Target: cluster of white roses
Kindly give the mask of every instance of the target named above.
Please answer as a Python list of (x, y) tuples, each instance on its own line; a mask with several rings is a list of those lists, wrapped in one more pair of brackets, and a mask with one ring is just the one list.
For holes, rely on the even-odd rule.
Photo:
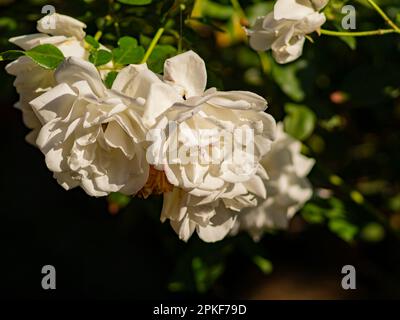
[[(50, 42), (61, 50), (66, 58), (55, 71), (43, 69), (25, 55), (6, 66), (8, 73), (16, 76), (15, 85), (20, 96), (17, 107), (22, 110), (26, 125), (32, 130), (26, 139), (39, 148), (45, 156), (47, 166), (59, 183), (67, 190), (79, 186), (92, 196), (104, 196), (114, 192), (146, 197), (152, 194), (163, 194), (164, 198), (161, 221), (169, 220), (180, 239), (188, 240), (195, 230), (201, 239), (208, 242), (218, 241), (240, 229), (248, 230), (255, 238), (259, 238), (265, 228), (286, 227), (288, 219), (311, 197), (311, 187), (306, 177), (314, 162), (300, 154), (301, 143), (285, 134), (281, 124), (276, 125), (272, 116), (264, 112), (267, 107), (265, 99), (253, 93), (242, 91), (221, 92), (213, 88), (206, 90), (206, 70), (204, 62), (195, 52), (189, 51), (169, 59), (165, 62), (163, 76), (157, 75), (147, 68), (146, 64), (130, 65), (120, 70), (111, 88), (106, 87), (103, 80), (105, 75), (89, 62), (84, 40), (84, 24), (70, 17), (57, 14), (56, 29), (46, 30), (41, 19), (38, 23), (38, 29), (41, 33), (14, 38), (10, 41), (25, 49)], [(178, 151), (173, 159), (167, 156), (175, 149), (188, 147), (201, 150), (199, 156), (183, 162)], [(232, 134), (233, 153), (219, 153), (221, 135), (227, 132)], [(251, 130), (253, 147), (250, 154), (244, 146), (245, 142), (236, 135), (238, 129)], [(189, 133), (203, 131), (212, 134), (206, 140)], [(200, 161), (211, 157), (213, 161)]]
[(249, 37), (249, 44), (254, 50), (261, 51), (272, 50), (273, 56), (278, 63), (287, 63), (292, 61), (301, 56), (305, 39), (305, 35), (319, 30), (326, 20), (325, 14), (318, 12), (326, 6), (329, 0), (278, 0), (275, 4), (272, 12), (265, 16), (257, 18), (257, 19), (252, 29), (247, 30)]

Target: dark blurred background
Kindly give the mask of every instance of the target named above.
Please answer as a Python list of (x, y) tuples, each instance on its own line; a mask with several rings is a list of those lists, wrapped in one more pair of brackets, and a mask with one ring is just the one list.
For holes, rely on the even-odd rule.
[[(302, 59), (286, 66), (275, 65), (269, 54), (260, 57), (243, 43), (235, 11), (222, 11), (232, 5), (230, 1), (208, 1), (201, 26), (184, 25), (185, 47), (194, 49), (207, 61), (210, 84), (220, 88), (250, 90), (263, 95), (269, 102), (269, 111), (279, 120), (285, 116), (283, 105), (289, 102), (305, 105), (316, 115), (318, 120), (313, 134), (305, 141), (309, 154), (317, 157), (317, 165), (309, 176), (317, 192), (311, 202), (293, 220), (288, 231), (269, 233), (256, 245), (246, 233), (215, 244), (204, 244), (194, 235), (187, 244), (180, 241), (168, 224), (160, 224), (159, 217), (162, 201), (158, 196), (149, 200), (133, 199), (121, 206), (118, 199), (92, 198), (79, 189), (67, 192), (59, 186), (47, 169), (41, 152), (25, 142), (24, 137), (28, 131), (23, 125), (20, 112), (12, 106), (19, 99), (12, 84), (12, 77), (0, 70), (1, 119), (0, 134), (2, 145), (0, 163), (0, 257), (1, 261), (0, 296), (7, 298), (37, 298), (42, 299), (65, 298), (171, 298), (206, 297), (260, 299), (325, 299), (400, 298), (400, 256), (398, 232), (400, 228), (400, 130), (400, 36), (392, 35), (345, 41), (335, 38), (315, 37), (315, 44), (307, 43)], [(35, 32), (35, 21), (42, 16), (40, 9), (45, 4), (54, 4), (58, 11), (87, 21), (89, 35), (95, 33), (100, 22), (95, 19), (109, 14), (109, 1), (4, 1), (0, 3), (0, 52), (14, 47), (7, 42), (8, 37)], [(138, 22), (124, 18), (125, 14), (157, 20), (154, 9), (159, 1), (154, 1), (147, 9), (116, 6), (114, 14), (119, 17), (123, 34), (137, 35)], [(381, 18), (363, 4), (357, 4), (360, 29), (369, 30), (384, 26)], [(47, 264), (54, 265), (57, 273), (57, 289), (46, 291), (41, 288), (41, 268)], [(357, 273), (357, 291), (341, 289), (342, 265), (355, 265)], [(239, 1), (248, 16), (266, 9), (273, 2)], [(380, 1), (393, 17), (400, 12), (400, 4), (395, 1)], [(156, 22), (142, 29), (144, 36), (151, 37), (157, 28)], [(335, 7), (328, 12), (332, 15), (324, 28), (335, 28)], [(340, 176), (346, 183), (346, 188), (339, 187), (333, 177)], [(110, 36), (104, 38), (106, 45), (114, 42), (110, 26)], [(369, 202), (357, 201), (354, 189)], [(187, 1), (186, 11), (193, 7), (193, 1)], [(329, 198), (318, 195), (328, 190)], [(221, 6), (211, 13), (214, 4)], [(165, 7), (174, 1), (164, 1)], [(179, 15), (174, 22), (179, 26)], [(7, 63), (0, 62), (2, 70)]]

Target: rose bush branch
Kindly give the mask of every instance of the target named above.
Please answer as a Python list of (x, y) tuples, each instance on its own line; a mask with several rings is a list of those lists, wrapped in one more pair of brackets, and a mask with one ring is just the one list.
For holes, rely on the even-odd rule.
[(321, 34), (331, 36), (350, 36), (354, 37), (367, 36), (381, 35), (391, 33), (400, 33), (399, 31), (392, 29), (381, 29), (368, 31), (352, 32), (347, 32), (335, 31), (322, 29), (318, 32)]
[(387, 15), (373, 0), (367, 0), (370, 5), (376, 10), (389, 25), (395, 30), (400, 33), (400, 29)]
[(378, 13), (392, 29), (381, 29), (368, 31), (352, 32), (348, 32), (336, 31), (321, 29), (319, 33), (322, 34), (330, 36), (350, 36), (354, 37), (365, 36), (369, 36), (382, 35), (392, 33), (400, 33), (400, 29), (387, 15), (374, 1), (375, 0), (367, 0), (368, 2)]

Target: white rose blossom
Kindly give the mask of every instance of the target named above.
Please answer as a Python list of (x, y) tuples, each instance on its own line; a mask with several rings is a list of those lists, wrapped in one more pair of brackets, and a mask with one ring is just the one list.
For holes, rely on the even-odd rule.
[[(46, 16), (37, 22), (37, 29), (40, 33), (20, 36), (12, 38), (9, 41), (25, 50), (29, 50), (39, 45), (48, 44), (54, 45), (62, 52), (65, 57), (76, 57), (88, 60), (89, 52), (86, 48), (84, 39), (85, 35), (84, 28), (86, 28), (85, 24), (71, 17), (61, 14), (55, 13), (50, 16)], [(6, 67), (6, 71), (10, 74), (16, 77), (14, 85), (20, 96), (19, 100), (14, 106), (22, 111), (24, 124), (32, 131), (27, 135), (26, 140), (30, 143), (34, 145), (39, 131), (41, 127), (41, 122), (37, 119), (28, 102), (55, 86), (54, 71), (43, 68), (34, 62), (28, 56), (23, 56), (10, 63)], [(54, 19), (54, 28), (50, 29), (48, 25), (49, 17)], [(111, 61), (106, 67), (112, 67)], [(106, 74), (102, 71), (102, 77), (104, 78)], [(101, 48), (107, 50), (103, 45)]]
[(254, 50), (261, 51), (272, 50), (273, 56), (278, 63), (287, 63), (292, 61), (301, 56), (305, 39), (305, 35), (319, 30), (326, 20), (325, 15), (319, 12), (328, 2), (328, 0), (277, 0), (274, 6), (274, 10), (264, 17), (258, 17), (252, 29), (247, 30), (249, 37), (249, 44)]
[(54, 172), (54, 176), (61, 185), (67, 190), (80, 185), (91, 196), (104, 196), (112, 192), (119, 192), (129, 195), (134, 195), (143, 187), (148, 178), (149, 168), (142, 143), (145, 138), (145, 129), (141, 121), (143, 106), (143, 101), (126, 96), (119, 92), (124, 81), (117, 78), (111, 90), (106, 88), (98, 71), (93, 64), (75, 57), (68, 57), (56, 70), (54, 76), (57, 85), (53, 88), (30, 102), (35, 113), (43, 126), (40, 131), (36, 143), (45, 156), (48, 168)]
[(265, 180), (265, 186), (267, 190), (267, 198), (260, 201), (257, 207), (243, 210), (239, 215), (232, 233), (235, 234), (240, 230), (248, 231), (254, 240), (258, 241), (267, 229), (284, 229), (288, 227), (289, 221), (294, 215), (312, 196), (312, 186), (306, 177), (315, 163), (314, 159), (308, 158), (300, 153), (301, 143), (284, 132), (282, 123), (278, 123), (277, 138), (273, 143), (270, 151), (261, 161), (261, 163), (269, 175), (269, 180)]
[[(30, 101), (49, 89), (55, 84), (53, 75), (55, 71), (45, 69), (34, 62), (29, 57), (23, 56), (7, 65), (5, 70), (10, 74), (16, 76), (14, 83), (17, 91), (20, 96), (19, 102), (14, 106), (22, 111), (24, 124), (32, 131), (27, 135), (26, 140), (30, 143), (34, 145), (41, 126), (40, 122), (35, 115), (29, 105)], [(47, 29), (44, 27), (46, 16), (37, 22), (37, 28), (40, 33), (20, 36), (12, 38), (9, 41), (25, 50), (29, 50), (39, 45), (48, 44), (52, 44), (62, 51), (65, 57), (73, 56), (81, 58), (87, 59), (89, 55), (88, 51), (84, 48), (84, 39), (85, 34), (83, 30), (86, 26), (84, 23), (67, 16), (59, 14), (54, 14), (56, 23), (54, 29)]]
[[(206, 83), (206, 72), (204, 61), (191, 50), (165, 61), (163, 80), (156, 78), (153, 90), (153, 97), (145, 107), (144, 122), (150, 127), (149, 136), (153, 143), (148, 150), (148, 160), (152, 161), (156, 169), (162, 171), (173, 188), (171, 192), (164, 192), (164, 202), (161, 217), (162, 221), (169, 219), (172, 226), (182, 240), (187, 241), (196, 229), (200, 239), (209, 242), (218, 241), (225, 237), (234, 225), (237, 213), (244, 208), (257, 205), (256, 197), (265, 198), (266, 193), (263, 181), (268, 176), (258, 162), (268, 151), (275, 136), (275, 122), (272, 116), (264, 112), (267, 106), (265, 99), (253, 93), (242, 91), (219, 92), (213, 88), (205, 91)], [(248, 144), (254, 143), (254, 147), (249, 154), (245, 149), (246, 140), (240, 139), (235, 134), (235, 130), (250, 131), (255, 135)], [(197, 156), (187, 159), (180, 150), (198, 150)], [(231, 153), (224, 154), (220, 151), (230, 143), (233, 149)], [(206, 139), (201, 139), (200, 132), (206, 132)], [(229, 140), (220, 141), (227, 134)], [(177, 156), (170, 156), (177, 150)]]

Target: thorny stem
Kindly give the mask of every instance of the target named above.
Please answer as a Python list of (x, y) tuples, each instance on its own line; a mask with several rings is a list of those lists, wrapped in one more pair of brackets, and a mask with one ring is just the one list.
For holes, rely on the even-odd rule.
[(141, 62), (141, 63), (145, 63), (148, 59), (153, 51), (159, 40), (165, 29), (163, 28), (165, 27), (162, 27), (158, 29), (157, 32), (151, 42)]

